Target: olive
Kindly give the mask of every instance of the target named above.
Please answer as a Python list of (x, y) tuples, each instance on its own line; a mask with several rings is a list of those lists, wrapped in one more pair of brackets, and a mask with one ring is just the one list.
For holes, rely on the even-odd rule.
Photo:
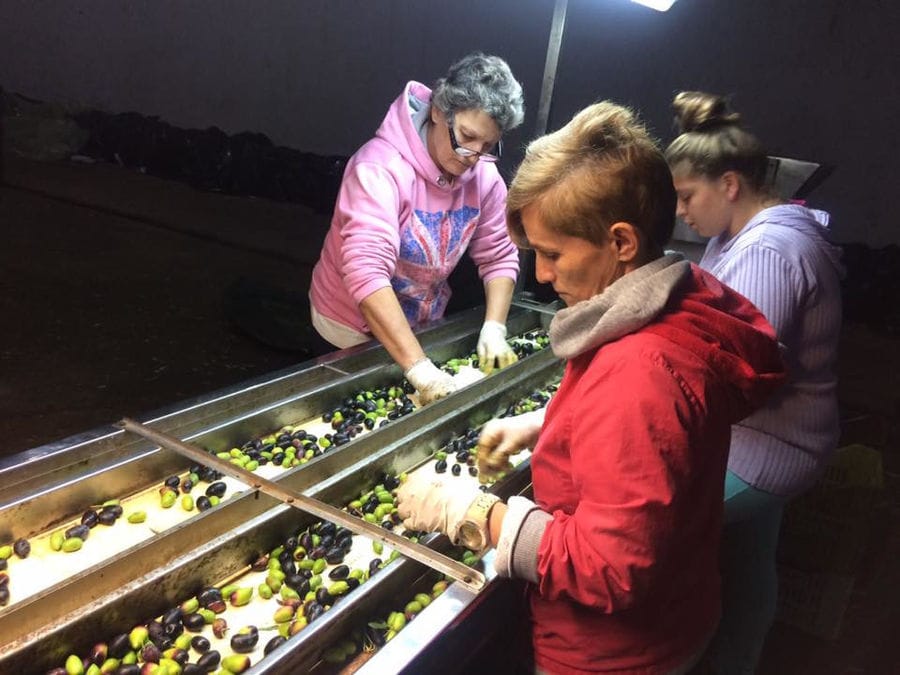
[(386, 420), (382, 420), (378, 425), (380, 429), (388, 424), (389, 424), (389, 420), (385, 419)]
[(116, 523), (117, 517), (113, 511), (108, 511), (104, 509), (98, 514), (97, 518), (99, 523), (107, 526), (111, 526)]
[(317, 589), (315, 596), (316, 602), (323, 606), (332, 604), (333, 599), (327, 588), (323, 586)]
[(180, 489), (182, 493), (186, 494), (190, 493), (194, 486), (194, 482), (189, 478), (185, 478), (180, 485)]
[(8, 604), (10, 596), (8, 585), (2, 585), (0, 588), (0, 606), (5, 606)]
[(139, 655), (141, 661), (152, 663), (158, 663), (161, 656), (159, 647), (153, 642), (148, 642), (140, 651)]
[(168, 637), (167, 637), (162, 623), (158, 621), (151, 621), (147, 626), (149, 638), (158, 648), (162, 649), (167, 648), (167, 642), (171, 642)]
[(320, 540), (319, 545), (327, 549), (329, 549), (333, 546), (335, 537), (334, 535), (329, 533), (330, 534), (320, 534)]
[(389, 491), (399, 487), (399, 479), (395, 476), (388, 474), (383, 477), (382, 483), (385, 489)]
[[(122, 664), (114, 671), (116, 675), (140, 675), (141, 671), (141, 666), (134, 664)], [(188, 671), (184, 670), (181, 672), (185, 675)]]
[[(193, 663), (185, 663), (182, 668), (181, 675), (204, 675), (208, 672), (202, 668), (197, 664)], [(119, 675), (118, 670), (116, 675)]]
[(183, 633), (184, 627), (180, 620), (176, 623), (170, 623), (164, 624), (164, 632), (167, 637), (173, 640)]
[(270, 654), (273, 650), (277, 648), (286, 642), (286, 638), (280, 635), (277, 635), (270, 639), (267, 643), (264, 648), (264, 655)]
[(208, 497), (204, 495), (200, 495), (196, 500), (195, 504), (196, 508), (200, 511), (204, 511), (209, 509), (212, 505)]
[(174, 489), (178, 489), (180, 483), (180, 479), (176, 474), (165, 479), (164, 484), (167, 487)]
[(303, 547), (308, 551), (316, 546), (313, 541), (312, 534), (309, 532), (305, 532), (300, 535), (299, 541), (299, 545)]
[(78, 538), (83, 540), (87, 539), (90, 533), (90, 528), (86, 525), (78, 525), (71, 527), (65, 531), (65, 538)]
[(0, 571), (6, 570), (8, 566), (8, 563), (6, 559), (0, 559)]
[(164, 612), (160, 620), (164, 626), (169, 624), (178, 623), (181, 621), (183, 614), (181, 607), (174, 607)]
[(250, 566), (252, 571), (258, 572), (266, 570), (268, 566), (268, 561), (269, 559), (267, 555), (261, 555), (252, 562)]
[(332, 569), (329, 573), (329, 577), (333, 580), (341, 580), (345, 579), (349, 576), (350, 568), (346, 565), (342, 564)]
[(447, 468), (447, 463), (445, 459), (440, 459), (435, 464), (435, 471), (438, 473), (444, 473)]
[(352, 547), (353, 539), (352, 541), (353, 533), (348, 530), (342, 530), (335, 538), (335, 545), (346, 551), (347, 551)]
[(189, 655), (187, 651), (176, 647), (166, 651), (164, 656), (176, 662), (183, 667), (187, 662), (189, 658)]
[(374, 558), (369, 562), (368, 569), (369, 576), (373, 575), (381, 569), (382, 562), (381, 558)]
[(205, 608), (217, 614), (224, 612), (228, 608), (224, 600), (214, 600)]
[(325, 548), (321, 546), (316, 546), (308, 551), (308, 558), (313, 560), (317, 560), (325, 557), (327, 552)]
[(211, 650), (204, 653), (197, 661), (197, 665), (205, 672), (213, 672), (219, 664), (221, 657), (219, 652), (215, 650)]
[(392, 530), (394, 530), (393, 529), (395, 525), (390, 519), (382, 521), (381, 526), (383, 529)]
[(230, 644), (232, 650), (238, 653), (247, 653), (252, 652), (256, 645), (259, 637), (258, 632), (254, 632), (242, 633), (238, 632), (231, 637)]
[(227, 485), (223, 481), (218, 481), (213, 483), (208, 486), (205, 492), (206, 496), (216, 496), (220, 498), (223, 497), (227, 489)]
[(322, 615), (325, 610), (321, 604), (313, 603), (306, 609), (305, 616), (307, 620), (307, 623), (311, 623)]
[(301, 441), (307, 437), (307, 433), (304, 429), (300, 429), (293, 432), (292, 437), (294, 439), (302, 440)]
[(227, 623), (224, 618), (219, 617), (215, 619), (212, 625), (212, 629), (213, 633), (217, 638), (222, 639), (226, 633), (228, 629)]
[(221, 601), (223, 598), (220, 590), (215, 587), (209, 587), (202, 590), (197, 596), (198, 601), (200, 602), (201, 606), (208, 607), (209, 603), (216, 600)]
[(289, 587), (296, 591), (302, 598), (310, 589), (310, 583), (308, 579), (298, 574), (294, 574), (285, 578), (284, 583)]
[(383, 646), (386, 642), (384, 634), (381, 630), (370, 625), (367, 625), (365, 630), (366, 636), (372, 644), (379, 648)]
[(283, 573), (287, 576), (291, 575), (296, 574), (297, 570), (296, 562), (291, 558), (281, 563), (281, 569)]
[(8, 573), (4, 572), (0, 574), (0, 586), (4, 587), (9, 585), (9, 577)]
[(89, 528), (95, 527), (99, 522), (99, 517), (97, 512), (93, 510), (88, 510), (83, 513), (81, 519), (81, 523)]
[(478, 475), (478, 470), (477, 466), (468, 466), (468, 473), (473, 477)]
[(357, 588), (360, 584), (360, 580), (357, 578), (352, 576), (348, 576), (345, 580), (350, 590)]
[(345, 549), (339, 546), (335, 546), (327, 551), (325, 555), (326, 561), (330, 564), (339, 564), (343, 562), (345, 555)]
[(195, 612), (193, 613), (185, 614), (181, 619), (183, 626), (192, 632), (201, 632), (205, 626), (205, 618), (200, 614)]
[(455, 463), (451, 468), (451, 473), (455, 476), (459, 476), (461, 473), (461, 469), (462, 465), (458, 463)]
[(131, 646), (129, 636), (127, 633), (123, 633), (116, 636), (109, 642), (108, 651), (108, 656), (115, 658), (120, 659), (131, 650)]
[(13, 546), (13, 550), (19, 558), (24, 559), (28, 557), (31, 551), (31, 546), (28, 540), (24, 538), (20, 538), (14, 542)]

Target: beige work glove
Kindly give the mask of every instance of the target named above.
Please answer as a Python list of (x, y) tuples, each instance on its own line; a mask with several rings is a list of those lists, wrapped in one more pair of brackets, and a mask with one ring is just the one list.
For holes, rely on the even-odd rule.
[(406, 378), (417, 391), (420, 405), (425, 405), (435, 400), (445, 397), (459, 388), (452, 375), (441, 370), (429, 359), (425, 358), (413, 364), (405, 373)]
[(458, 543), (459, 528), (466, 517), (469, 508), (483, 493), (473, 482), (448, 479), (443, 475), (430, 472), (426, 469), (412, 474), (398, 489), (396, 495), (396, 506), (405, 527), (410, 530), (428, 532), (443, 532), (456, 544)]
[(499, 418), (488, 421), (483, 427), (477, 444), (477, 459), (479, 475), (483, 482), (513, 468), (510, 462), (509, 457), (527, 448), (533, 448), (537, 441), (544, 420), (545, 408), (516, 416)]
[(507, 331), (505, 324), (490, 320), (486, 320), (482, 327), (477, 345), (477, 352), (481, 371), (488, 375), (496, 368), (503, 368), (517, 361), (518, 357), (506, 341)]

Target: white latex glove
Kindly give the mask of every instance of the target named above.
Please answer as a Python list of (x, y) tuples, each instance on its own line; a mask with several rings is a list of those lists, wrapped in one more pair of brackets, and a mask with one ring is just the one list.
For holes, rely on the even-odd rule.
[(435, 400), (445, 397), (459, 388), (458, 384), (454, 381), (453, 376), (439, 369), (431, 360), (426, 358), (414, 363), (405, 373), (405, 377), (417, 390), (420, 404), (425, 405)]
[(397, 490), (396, 499), (397, 509), (405, 527), (411, 530), (427, 532), (439, 531), (449, 536), (454, 544), (459, 543), (457, 538), (459, 527), (465, 517), (470, 506), (482, 493), (475, 484), (468, 481), (449, 480), (440, 474), (430, 473), (427, 469), (412, 474)]
[(503, 368), (517, 361), (517, 357), (515, 353), (506, 341), (507, 331), (505, 324), (490, 320), (486, 320), (482, 326), (477, 345), (480, 369), (486, 374), (490, 374), (496, 368)]
[(512, 468), (509, 457), (527, 448), (533, 448), (537, 441), (544, 420), (545, 408), (520, 415), (490, 420), (483, 427), (478, 441), (477, 456), (479, 476), (484, 479), (488, 479)]

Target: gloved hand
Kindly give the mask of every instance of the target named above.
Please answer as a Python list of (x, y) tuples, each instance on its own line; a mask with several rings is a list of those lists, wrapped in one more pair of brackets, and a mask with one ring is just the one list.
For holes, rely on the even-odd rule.
[(513, 468), (508, 458), (526, 448), (533, 448), (537, 441), (544, 420), (545, 408), (513, 417), (498, 418), (491, 420), (484, 425), (478, 440), (477, 453), (477, 460), (480, 478), (484, 481)]
[(486, 320), (482, 327), (477, 345), (477, 352), (479, 360), (480, 368), (485, 374), (490, 374), (496, 367), (503, 368), (517, 361), (518, 357), (506, 341), (507, 331), (505, 324), (490, 320)]
[(425, 471), (412, 473), (396, 492), (397, 509), (405, 527), (411, 530), (429, 532), (439, 531), (449, 536), (455, 544), (459, 543), (458, 538), (459, 527), (465, 518), (469, 508), (483, 493), (472, 482), (449, 479), (444, 475), (432, 473)]
[(425, 405), (435, 400), (445, 397), (459, 388), (451, 375), (437, 368), (430, 359), (425, 358), (413, 364), (405, 373), (405, 377), (417, 390), (420, 404)]

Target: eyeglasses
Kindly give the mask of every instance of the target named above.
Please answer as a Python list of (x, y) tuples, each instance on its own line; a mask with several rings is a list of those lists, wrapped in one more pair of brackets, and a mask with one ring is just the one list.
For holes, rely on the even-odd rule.
[(473, 150), (460, 145), (456, 138), (452, 122), (448, 122), (449, 135), (451, 146), (455, 153), (461, 157), (466, 158), (476, 156), (482, 161), (495, 162), (499, 160), (501, 156), (502, 144), (499, 140), (491, 152), (486, 152)]

